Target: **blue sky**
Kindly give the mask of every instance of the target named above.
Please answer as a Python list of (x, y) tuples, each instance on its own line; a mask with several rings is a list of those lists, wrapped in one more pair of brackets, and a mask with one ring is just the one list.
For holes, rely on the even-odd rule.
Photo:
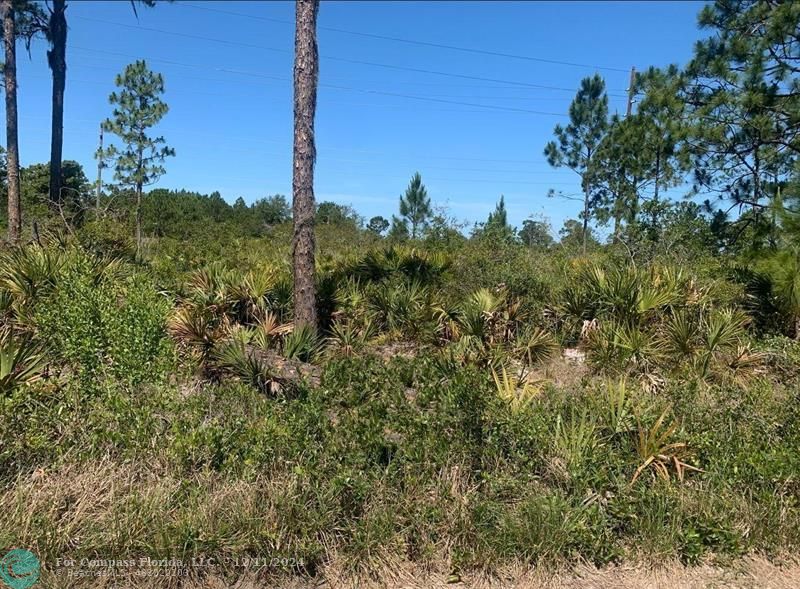
[[(398, 200), (413, 172), (420, 171), (434, 204), (447, 206), (452, 216), (470, 222), (484, 220), (503, 193), (512, 223), (518, 225), (530, 215), (546, 215), (556, 231), (567, 217), (576, 217), (580, 203), (546, 198), (549, 187), (576, 194), (580, 185), (572, 171), (550, 169), (541, 153), (556, 123), (565, 122), (568, 106), (582, 77), (598, 72), (606, 78), (612, 112), (624, 113), (629, 68), (687, 62), (694, 42), (704, 34), (695, 27), (700, 2), (322, 2), (318, 23), (321, 64), (317, 117), (316, 198), (351, 205), (366, 217), (396, 214)], [(293, 2), (178, 2), (140, 10), (138, 22), (128, 2), (72, 1), (67, 12), (69, 26), (64, 158), (80, 161), (93, 181), (99, 122), (110, 114), (108, 99), (115, 75), (139, 57), (165, 76), (169, 112), (157, 130), (177, 152), (157, 186), (211, 192), (217, 189), (229, 203), (241, 196), (248, 202), (277, 192), (291, 197)], [(21, 164), (27, 165), (49, 159), (50, 78), (43, 41), (33, 46), (30, 60), (22, 48), (18, 58)], [(373, 38), (341, 31), (359, 32), (579, 64), (575, 66), (471, 53)]]

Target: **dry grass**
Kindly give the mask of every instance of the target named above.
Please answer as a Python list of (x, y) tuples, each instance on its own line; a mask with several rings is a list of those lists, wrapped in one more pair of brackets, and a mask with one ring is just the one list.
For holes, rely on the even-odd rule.
[(528, 571), (505, 571), (502, 575), (458, 578), (448, 574), (421, 571), (408, 564), (394, 565), (388, 564), (381, 575), (355, 577), (338, 574), (334, 564), (314, 579), (264, 577), (251, 573), (240, 577), (226, 577), (215, 575), (163, 578), (99, 578), (78, 580), (47, 575), (39, 586), (56, 589), (260, 589), (270, 588), (291, 589), (709, 589), (795, 589), (800, 586), (800, 566), (793, 564), (778, 565), (761, 558), (748, 558), (723, 567), (708, 565), (685, 567), (678, 563), (668, 564), (656, 569), (625, 565), (597, 569), (586, 566), (560, 572)]
[[(153, 529), (174, 530), (180, 522), (190, 522), (201, 535), (227, 526), (229, 530), (215, 554), (234, 555), (238, 552), (239, 527), (252, 531), (254, 525), (272, 535), (276, 547), (283, 545), (290, 549), (289, 538), (281, 538), (280, 507), (274, 503), (274, 497), (292, 497), (292, 479), (263, 478), (256, 481), (231, 481), (212, 474), (197, 475), (195, 480), (181, 481), (154, 464), (147, 467), (103, 462), (86, 466), (70, 465), (56, 472), (38, 471), (19, 480), (0, 494), (0, 529), (6, 538), (41, 555), (45, 567), (38, 587), (60, 589), (162, 588), (167, 589), (258, 589), (269, 587), (292, 589), (467, 589), (563, 589), (649, 588), (688, 589), (712, 587), (786, 589), (800, 587), (800, 564), (792, 558), (780, 563), (755, 556), (721, 565), (708, 562), (691, 568), (671, 561), (656, 568), (642, 564), (620, 565), (599, 569), (584, 565), (562, 570), (532, 570), (523, 566), (506, 568), (496, 574), (466, 573), (461, 576), (452, 575), (444, 553), (438, 564), (441, 570), (422, 568), (396, 558), (390, 553), (371, 555), (369, 570), (354, 570), (332, 545), (314, 578), (294, 576), (272, 567), (255, 570), (242, 566), (202, 567), (183, 569), (184, 575), (174, 575), (176, 569), (155, 567), (162, 577), (132, 575), (142, 567), (117, 568), (117, 575), (79, 577), (68, 575), (68, 568), (55, 566), (56, 555), (89, 554), (94, 558), (125, 558), (128, 553), (168, 553), (175, 550), (175, 538), (158, 538)], [(453, 490), (463, 494), (457, 473), (451, 473)], [(202, 486), (204, 492), (193, 496), (187, 489)], [(71, 570), (90, 570), (79, 564)]]

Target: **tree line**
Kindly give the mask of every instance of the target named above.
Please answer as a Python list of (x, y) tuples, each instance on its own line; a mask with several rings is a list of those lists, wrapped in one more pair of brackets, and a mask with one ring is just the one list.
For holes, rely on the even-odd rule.
[(755, 0), (723, 0), (704, 7), (699, 16), (700, 26), (712, 34), (696, 45), (693, 58), (685, 67), (651, 68), (633, 77), (631, 94), (637, 98), (637, 110), (625, 117), (609, 116), (604, 80), (598, 75), (584, 79), (569, 109), (569, 124), (555, 126), (554, 139), (545, 146), (544, 153), (551, 166), (571, 168), (580, 178), (582, 193), (582, 220), (584, 237), (591, 221), (612, 222), (615, 241), (624, 241), (640, 230), (643, 219), (658, 219), (664, 191), (687, 184), (687, 196), (703, 200), (704, 209), (721, 224), (729, 224), (731, 245), (744, 240), (752, 249), (775, 248), (788, 237), (785, 217), (797, 215), (798, 183), (797, 157), (800, 145), (800, 4)]
[[(692, 60), (684, 67), (650, 68), (632, 77), (630, 92), (637, 104), (626, 116), (610, 115), (604, 80), (598, 74), (583, 80), (568, 110), (569, 123), (554, 127), (554, 138), (543, 149), (550, 165), (571, 169), (579, 176), (581, 189), (579, 222), (569, 221), (562, 230), (562, 238), (577, 239), (585, 253), (593, 241), (592, 224), (612, 225), (612, 240), (633, 252), (644, 241), (659, 241), (668, 226), (701, 231), (718, 250), (761, 255), (766, 259), (799, 259), (798, 156), (800, 141), (800, 4), (757, 0), (719, 0), (700, 11), (699, 22), (711, 35), (696, 45)], [(317, 0), (296, 1), (292, 204), (295, 317), (298, 324), (314, 325), (315, 224), (357, 220), (359, 216), (332, 203), (315, 203), (313, 178), (316, 156), (314, 129), (319, 62), (316, 29), (319, 5)], [(52, 139), (47, 192), (50, 204), (63, 210), (76, 175), (61, 159), (64, 84), (66, 73), (66, 2), (62, 0), (45, 5), (24, 0), (0, 0), (4, 35), (7, 144), (8, 235), (12, 244), (19, 240), (21, 226), (20, 199), (21, 193), (16, 106), (16, 41), (43, 35), (49, 43), (47, 58), (53, 75)], [(137, 252), (141, 252), (143, 188), (163, 175), (165, 158), (175, 154), (163, 138), (148, 133), (169, 110), (161, 98), (165, 84), (161, 75), (150, 71), (144, 61), (136, 61), (115, 79), (119, 89), (110, 96), (113, 113), (101, 126), (117, 138), (116, 144), (98, 150), (99, 171), (113, 166), (116, 185), (109, 194), (133, 194)], [(373, 232), (397, 239), (419, 239), (425, 232), (447, 224), (434, 210), (419, 172), (413, 176), (399, 203), (399, 215), (371, 218), (366, 226)], [(473, 229), (473, 236), (526, 243), (547, 242), (549, 233), (541, 221), (529, 219), (518, 232), (509, 225), (503, 197), (490, 217)], [(684, 186), (690, 201), (680, 202), (664, 198), (664, 192)], [(259, 202), (249, 208), (263, 211), (282, 202)], [(552, 197), (575, 198), (552, 190)], [(242, 213), (242, 203), (230, 207)], [(153, 7), (153, 0), (137, 3)]]

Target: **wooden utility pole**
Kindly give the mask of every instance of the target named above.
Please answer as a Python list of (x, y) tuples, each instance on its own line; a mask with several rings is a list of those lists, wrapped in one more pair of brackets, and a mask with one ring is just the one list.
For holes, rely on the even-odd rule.
[(631, 67), (630, 79), (629, 83), (627, 105), (626, 114), (626, 118), (631, 116), (632, 111), (632, 104), (633, 106), (635, 79), (636, 71), (634, 66)]
[(102, 189), (102, 171), (104, 162), (103, 155), (103, 147), (104, 135), (103, 126), (101, 122), (99, 136), (98, 163), (97, 177), (96, 200), (96, 215), (99, 215), (101, 203), (100, 204)]

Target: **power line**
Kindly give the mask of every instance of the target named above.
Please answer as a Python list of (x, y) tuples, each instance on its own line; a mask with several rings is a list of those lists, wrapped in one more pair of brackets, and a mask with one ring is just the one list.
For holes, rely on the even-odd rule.
[(336, 89), (353, 91), (361, 93), (398, 97), (422, 101), (482, 108), (496, 111), (515, 112), (547, 116), (568, 117), (566, 113), (558, 113), (519, 108), (490, 105), (444, 99), (433, 98), (422, 96), (411, 95), (400, 93), (372, 90), (359, 89), (350, 87), (327, 84), (319, 84), (322, 86)]
[[(391, 82), (406, 86), (410, 84), (418, 86), (425, 86), (451, 88), (472, 88), (487, 89), (486, 84), (458, 84), (448, 81), (436, 82), (413, 80), (400, 80), (392, 79)], [(338, 80), (353, 81), (369, 84), (381, 84), (386, 82), (386, 80), (377, 81), (359, 78), (326, 75), (325, 78)], [(95, 48), (90, 49), (71, 45), (70, 47), (98, 53), (105, 53), (109, 55), (123, 56), (134, 58), (141, 58), (140, 56), (136, 56), (119, 53), (103, 51)], [(489, 89), (494, 90), (502, 90), (526, 92), (530, 91), (528, 87), (495, 85)], [(205, 70), (209, 69), (208, 64), (200, 66), (192, 65), (191, 67), (201, 68)], [(625, 95), (613, 93), (608, 95), (624, 99)], [(562, 98), (549, 96), (548, 99), (557, 100)], [(177, 64), (175, 62), (167, 61), (167, 63)], [(229, 73), (226, 70), (222, 73)], [(223, 81), (221, 80), (211, 80), (214, 81)]]
[[(410, 157), (406, 154), (407, 161), (412, 162), (415, 158), (422, 161), (429, 160), (436, 160), (493, 163), (517, 164), (532, 166), (547, 164), (546, 160), (528, 160), (440, 156), (428, 154), (419, 154), (414, 157)], [(541, 177), (544, 173), (560, 174), (569, 172), (564, 169), (550, 168), (549, 163), (544, 172), (531, 169), (527, 170), (511, 170), (507, 169), (493, 170), (482, 168), (438, 166), (421, 166), (417, 163), (408, 163), (408, 168), (419, 167), (430, 169), (481, 173), (485, 172), (534, 174)], [(285, 141), (248, 137), (237, 137), (226, 135), (233, 143), (215, 143), (218, 147), (223, 148), (227, 151), (235, 151), (243, 153), (253, 153), (252, 149), (239, 148), (240, 144), (260, 144), (267, 143), (287, 146)], [(359, 154), (390, 158), (395, 162), (403, 156), (386, 152), (353, 148), (330, 147), (322, 145), (317, 148), (320, 153), (340, 153), (344, 151), (351, 151)], [(95, 119), (76, 118), (70, 117), (69, 121), (70, 127), (93, 128), (97, 127)], [(377, 161), (358, 160), (326, 156), (324, 160), (371, 166), (375, 165)], [(190, 133), (191, 137), (208, 138), (218, 140), (218, 135), (214, 133), (203, 133), (193, 129)], [(260, 155), (280, 157), (291, 157), (291, 146), (289, 145), (284, 153), (268, 152), (259, 152)], [(49, 116), (25, 114), (19, 117), (23, 119), (49, 120)]]
[[(416, 96), (423, 98), (443, 98), (473, 100), (522, 100), (531, 102), (557, 100), (562, 98), (534, 96), (498, 96), (446, 94), (425, 94)], [(114, 66), (82, 63), (73, 64), (69, 67), (73, 69), (114, 70)], [(226, 82), (220, 79), (198, 76), (183, 76), (179, 74), (169, 74), (188, 79), (219, 83)], [(396, 107), (401, 106), (396, 104), (360, 103), (336, 102), (334, 104), (362, 106), (373, 106)], [(82, 83), (107, 86), (107, 83), (94, 80), (83, 80), (70, 77), (70, 81)], [(192, 93), (213, 96), (230, 96), (230, 93), (212, 93), (192, 90)], [(448, 112), (480, 112), (472, 111), (444, 109)], [(37, 77), (43, 79), (50, 79), (50, 76), (37, 76), (33, 75), (29, 77)], [(262, 86), (265, 84), (258, 82), (251, 82), (255, 85)], [(278, 78), (288, 82), (290, 78)], [(175, 90), (170, 90), (171, 95)], [(287, 85), (287, 90), (291, 89)], [(249, 93), (246, 95), (254, 95)]]
[[(396, 97), (420, 101), (457, 105), (490, 110), (500, 112), (513, 112), (546, 116), (567, 117), (568, 115), (564, 113), (559, 113), (512, 107), (491, 105), (469, 102), (451, 100), (384, 91), (363, 89), (339, 85), (323, 83), (318, 83), (319, 87), (329, 88), (355, 92), (365, 94), (370, 94)], [(284, 81), (289, 81), (289, 78), (265, 75), (252, 72), (247, 72), (224, 69), (219, 70), (224, 71)], [(151, 60), (154, 61), (167, 61), (165, 60)], [(177, 65), (177, 61), (172, 63)]]
[[(619, 72), (627, 72), (628, 69), (579, 63), (487, 50), (402, 38), (365, 32), (342, 29), (334, 27), (318, 26), (319, 30), (326, 30), (334, 32), (352, 35), (413, 45), (423, 46), (462, 52), (544, 63), (567, 66)], [(265, 17), (185, 3), (181, 3), (181, 5), (196, 9), (254, 19), (291, 25), (295, 24), (288, 20)]]
[[(366, 66), (433, 75), (523, 87), (561, 91), (574, 92), (576, 88), (570, 88), (537, 84), (513, 80), (507, 80), (447, 72), (367, 61), (332, 56), (320, 55), (321, 59)], [(210, 37), (135, 25), (81, 16), (72, 16), (77, 19), (139, 30), (143, 30), (162, 34), (207, 41), (230, 45), (281, 53), (292, 54), (291, 50)]]

